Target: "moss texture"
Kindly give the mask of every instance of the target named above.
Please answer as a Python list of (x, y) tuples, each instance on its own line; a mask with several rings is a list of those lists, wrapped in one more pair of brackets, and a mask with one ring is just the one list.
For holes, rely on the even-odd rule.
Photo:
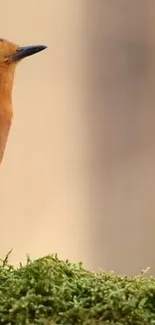
[(0, 324), (17, 325), (43, 324), (50, 325), (60, 324), (71, 325), (79, 324), (106, 325), (110, 324), (125, 325), (138, 325), (155, 324), (155, 277), (146, 278), (143, 273), (136, 277), (118, 276), (112, 273), (99, 272), (95, 273), (85, 270), (81, 264), (73, 264), (68, 261), (61, 261), (55, 256), (51, 255), (32, 261), (28, 257), (27, 265), (21, 265), (17, 268), (9, 265), (7, 256), (5, 260), (1, 262), (0, 269)]

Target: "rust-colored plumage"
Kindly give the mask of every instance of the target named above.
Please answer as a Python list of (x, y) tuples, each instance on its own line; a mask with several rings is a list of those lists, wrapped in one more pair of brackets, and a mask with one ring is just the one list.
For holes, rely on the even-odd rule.
[(15, 69), (18, 62), (24, 58), (34, 54), (43, 50), (47, 47), (42, 45), (32, 46), (28, 46), (20, 47), (17, 45), (6, 40), (0, 38), (0, 164), (1, 164), (4, 154), (9, 133), (12, 122), (13, 113), (12, 102), (12, 92), (14, 77)]

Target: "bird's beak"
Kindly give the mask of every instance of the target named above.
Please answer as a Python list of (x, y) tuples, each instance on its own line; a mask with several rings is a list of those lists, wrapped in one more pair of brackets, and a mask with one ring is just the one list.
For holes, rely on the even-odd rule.
[(26, 46), (17, 48), (16, 52), (8, 56), (7, 60), (10, 61), (18, 61), (26, 57), (30, 56), (39, 52), (47, 48), (47, 46), (41, 45), (36, 45), (32, 46)]

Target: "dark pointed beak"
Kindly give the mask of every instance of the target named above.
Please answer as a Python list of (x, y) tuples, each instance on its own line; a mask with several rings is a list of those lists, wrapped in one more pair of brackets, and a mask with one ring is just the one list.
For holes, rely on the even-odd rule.
[(41, 45), (35, 45), (33, 46), (26, 46), (17, 48), (16, 52), (12, 54), (8, 57), (9, 61), (17, 61), (29, 56), (33, 55), (41, 51), (42, 51), (47, 48), (47, 46)]

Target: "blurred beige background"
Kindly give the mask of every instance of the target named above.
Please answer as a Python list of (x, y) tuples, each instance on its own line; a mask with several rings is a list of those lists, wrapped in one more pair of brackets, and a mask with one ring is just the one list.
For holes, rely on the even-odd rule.
[(13, 95), (14, 109), (14, 121), (0, 173), (0, 206), (1, 220), (0, 253), (2, 257), (12, 247), (11, 261), (15, 263), (25, 260), (25, 254), (28, 253), (34, 258), (45, 254), (57, 252), (60, 257), (77, 261), (82, 260), (89, 269), (101, 267), (107, 270), (113, 269), (118, 273), (136, 273), (148, 266), (155, 272), (154, 256), (155, 238), (155, 82), (155, 3), (150, 0), (136, 0), (132, 1), (118, 0), (54, 0), (12, 1), (7, 0), (1, 4), (3, 13), (0, 24), (1, 36), (22, 45), (42, 43), (48, 45), (47, 50), (22, 62), (17, 69)]

